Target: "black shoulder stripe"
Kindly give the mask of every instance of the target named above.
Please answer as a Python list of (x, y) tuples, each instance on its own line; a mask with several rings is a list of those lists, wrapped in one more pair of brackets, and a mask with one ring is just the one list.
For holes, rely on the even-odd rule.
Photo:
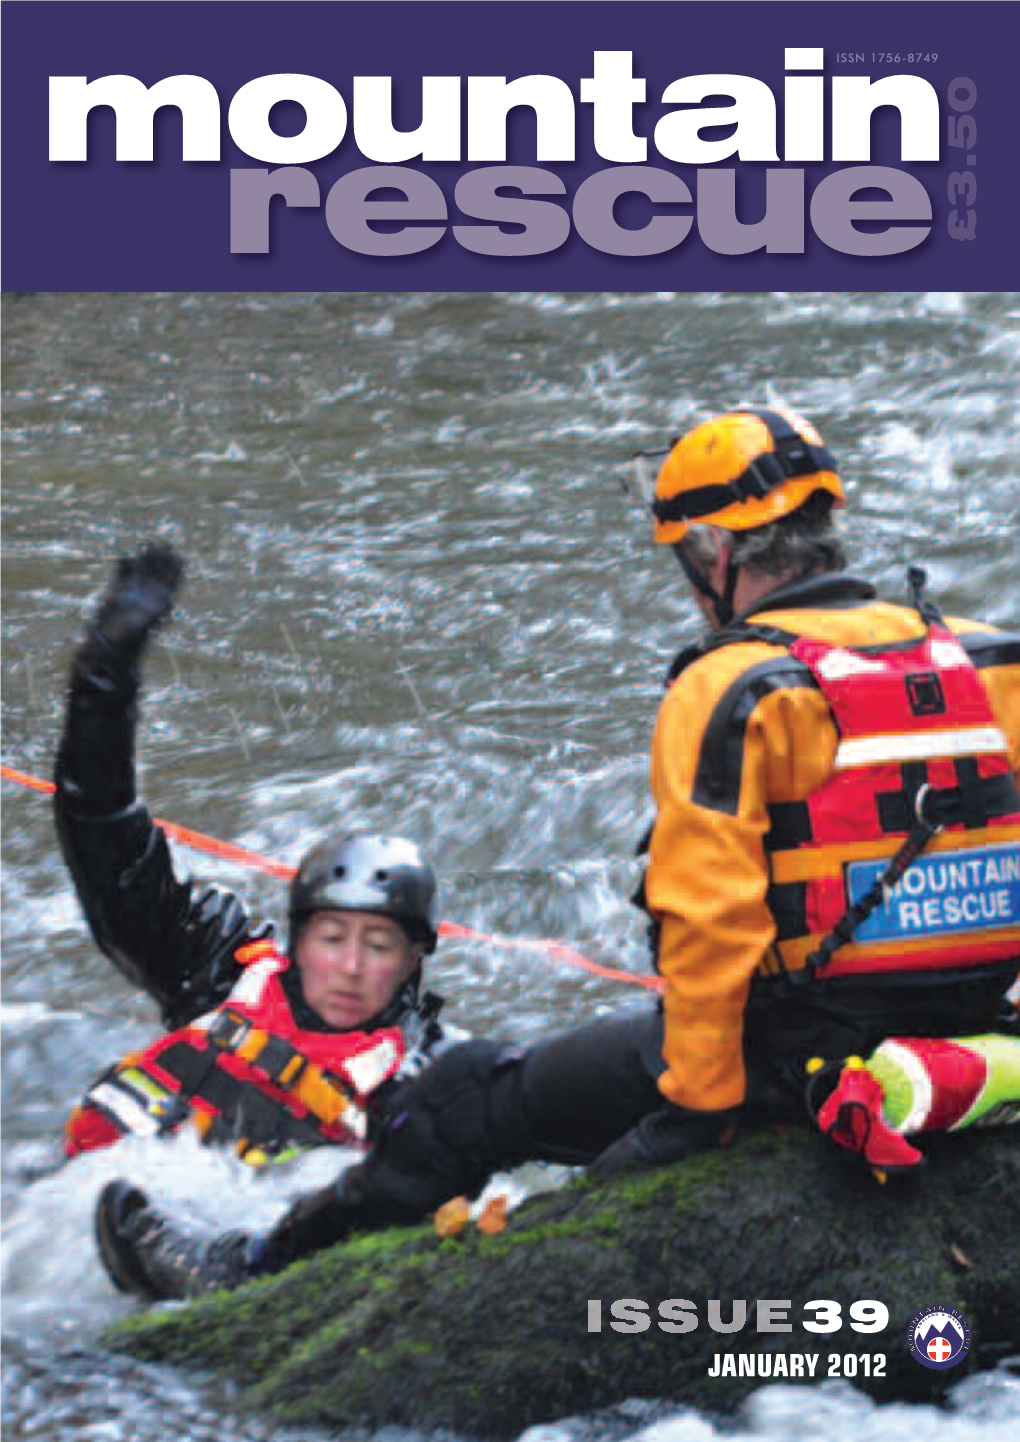
[(666, 679), (666, 686), (670, 685), (688, 666), (714, 651), (728, 645), (747, 642), (760, 642), (790, 648), (799, 638), (798, 634), (776, 626), (743, 622), (735, 622), (683, 648), (672, 661)]
[(956, 633), (956, 637), (977, 669), (1000, 666), (1020, 665), (1020, 635), (1006, 633), (965, 632)]
[(766, 660), (750, 668), (733, 682), (717, 703), (703, 736), (692, 794), (694, 803), (707, 808), (735, 815), (738, 810), (746, 728), (752, 714), (761, 700), (775, 691), (796, 687), (819, 689), (816, 680), (806, 665), (791, 657)]

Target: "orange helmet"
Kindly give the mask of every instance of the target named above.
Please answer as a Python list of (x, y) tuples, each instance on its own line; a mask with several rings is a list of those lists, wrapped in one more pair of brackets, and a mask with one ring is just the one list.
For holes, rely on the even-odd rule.
[(814, 427), (795, 412), (744, 407), (704, 423), (676, 442), (659, 468), (651, 507), (655, 520), (655, 541), (663, 544), (681, 541), (692, 522), (707, 522), (735, 531), (763, 526), (796, 510), (817, 490), (829, 491), (837, 507), (845, 505), (844, 491), (834, 461)]

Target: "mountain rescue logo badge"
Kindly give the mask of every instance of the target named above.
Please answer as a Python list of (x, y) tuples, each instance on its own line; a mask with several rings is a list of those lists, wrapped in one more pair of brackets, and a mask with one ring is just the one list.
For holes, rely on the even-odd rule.
[(971, 1331), (967, 1319), (955, 1308), (925, 1308), (912, 1318), (908, 1331), (908, 1350), (918, 1363), (931, 1369), (943, 1370), (955, 1366), (963, 1360), (971, 1346)]

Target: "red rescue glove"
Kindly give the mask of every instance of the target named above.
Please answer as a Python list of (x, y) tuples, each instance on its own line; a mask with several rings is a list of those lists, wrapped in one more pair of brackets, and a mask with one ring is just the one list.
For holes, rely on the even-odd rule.
[(836, 1087), (818, 1111), (816, 1121), (823, 1133), (840, 1147), (862, 1156), (872, 1167), (881, 1171), (904, 1170), (924, 1162), (924, 1155), (885, 1122), (882, 1109), (883, 1090), (880, 1082), (858, 1057), (851, 1057), (843, 1067)]
[(727, 1139), (735, 1127), (736, 1113), (732, 1110), (704, 1112), (692, 1111), (673, 1105), (667, 1105), (642, 1118), (637, 1124), (602, 1151), (590, 1165), (589, 1172), (600, 1178), (666, 1165), (693, 1153), (707, 1149)]

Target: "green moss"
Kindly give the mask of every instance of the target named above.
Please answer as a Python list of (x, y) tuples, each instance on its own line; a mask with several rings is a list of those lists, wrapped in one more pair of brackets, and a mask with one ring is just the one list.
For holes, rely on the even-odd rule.
[[(1020, 1188), (1020, 1153), (1013, 1135), (973, 1132), (931, 1149), (930, 1165), (920, 1175), (880, 1189), (867, 1171), (806, 1135), (750, 1137), (725, 1152), (700, 1156), (660, 1171), (607, 1183), (585, 1179), (527, 1202), (499, 1235), (439, 1240), (430, 1226), (356, 1238), (281, 1274), (189, 1306), (137, 1315), (108, 1332), (110, 1344), (147, 1358), (213, 1366), (245, 1380), (248, 1404), (297, 1421), (343, 1427), (358, 1423), (446, 1427), (481, 1436), (514, 1436), (534, 1422), (603, 1406), (633, 1395), (673, 1397), (718, 1412), (735, 1406), (757, 1381), (709, 1379), (704, 1373), (714, 1351), (887, 1352), (886, 1379), (856, 1379), (877, 1397), (932, 1398), (944, 1381), (911, 1360), (902, 1340), (911, 1315), (934, 1302), (958, 1306), (972, 1323), (974, 1367), (1008, 1337), (1020, 1312), (1020, 1266), (1014, 1240), (1002, 1223)], [(625, 1335), (610, 1328), (609, 1303), (617, 1297), (643, 1297), (653, 1309), (663, 1297), (690, 1297), (698, 1306), (701, 1327), (689, 1333)], [(878, 1298), (890, 1308), (889, 1328), (880, 1337), (850, 1331), (813, 1337), (800, 1327), (805, 1299), (837, 1299)], [(706, 1327), (707, 1299), (747, 1299), (750, 1319), (742, 1334), (716, 1335)], [(792, 1333), (758, 1335), (754, 1328), (754, 1300), (790, 1297)], [(603, 1331), (587, 1332), (587, 1299), (603, 1301)], [(958, 1243), (970, 1266), (956, 1261), (950, 1243)]]

